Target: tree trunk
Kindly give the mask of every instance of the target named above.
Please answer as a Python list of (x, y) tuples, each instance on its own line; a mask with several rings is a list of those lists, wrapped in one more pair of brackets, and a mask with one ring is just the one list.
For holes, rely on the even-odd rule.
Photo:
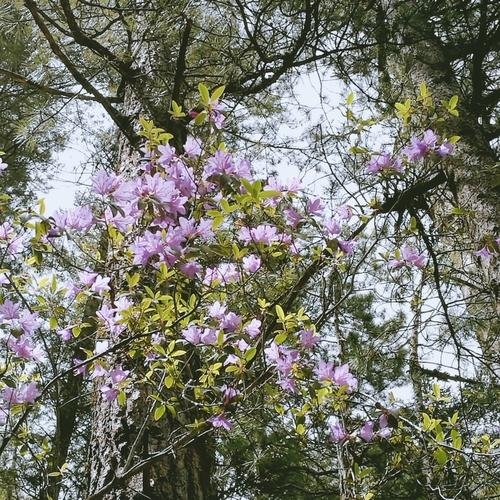
[[(384, 47), (384, 59), (391, 69), (385, 72), (396, 76), (398, 83), (398, 95), (395, 95), (394, 87), (385, 80), (380, 82), (379, 91), (386, 101), (394, 102), (400, 99), (400, 83), (412, 94), (421, 82), (426, 82), (437, 99), (449, 99), (453, 94), (460, 97), (459, 109), (460, 113), (453, 126), (452, 135), (461, 135), (457, 157), (451, 175), (454, 184), (447, 186), (452, 190), (456, 206), (473, 211), (473, 217), (460, 219), (467, 245), (473, 245), (469, 253), (463, 252), (464, 245), (459, 245), (460, 251), (452, 255), (456, 269), (467, 269), (472, 275), (483, 276), (484, 289), (478, 296), (477, 291), (461, 285), (468, 312), (477, 326), (475, 334), (482, 351), (484, 360), (488, 365), (487, 373), (491, 376), (497, 367), (500, 342), (498, 323), (499, 306), (498, 297), (500, 278), (498, 266), (488, 264), (473, 256), (473, 251), (481, 248), (486, 240), (492, 241), (498, 235), (499, 193), (494, 181), (494, 166), (498, 159), (475, 112), (474, 103), (463, 96), (458, 80), (442, 42), (432, 30), (427, 19), (414, 14), (406, 27), (403, 35), (404, 49), (386, 60)], [(438, 225), (447, 218), (452, 207), (449, 201), (443, 199), (435, 205), (435, 214)], [(457, 243), (456, 234), (454, 240), (449, 242), (452, 249)]]
[[(127, 395), (127, 404), (121, 408), (116, 401), (109, 403), (96, 385), (93, 402), (91, 439), (89, 453), (89, 498), (108, 500), (145, 499), (152, 500), (204, 500), (216, 498), (213, 488), (213, 475), (215, 460), (213, 438), (209, 435), (193, 439), (188, 442), (177, 443), (174, 437), (182, 427), (183, 423), (165, 415), (156, 423), (152, 417), (152, 400), (148, 398), (148, 389), (135, 385)], [(135, 170), (139, 157), (138, 153), (128, 142), (126, 138), (120, 134), (118, 152), (117, 172), (125, 173)], [(142, 111), (140, 103), (128, 92), (125, 102), (127, 116), (138, 118)], [(172, 451), (154, 459), (150, 456), (172, 446)], [(137, 473), (129, 474), (130, 469), (140, 463), (144, 465), (137, 468)], [(125, 479), (117, 480), (116, 476), (124, 475)], [(115, 364), (124, 364), (122, 359)]]

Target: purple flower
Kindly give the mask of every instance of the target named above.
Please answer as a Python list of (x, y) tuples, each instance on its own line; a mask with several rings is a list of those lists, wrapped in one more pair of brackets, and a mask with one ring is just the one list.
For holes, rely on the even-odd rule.
[(217, 340), (217, 334), (215, 329), (207, 328), (206, 327), (200, 337), (201, 342), (205, 345), (212, 345), (216, 344)]
[(329, 237), (334, 238), (338, 236), (341, 232), (341, 227), (339, 222), (335, 219), (329, 219), (331, 220), (327, 220), (323, 221), (323, 226), (325, 230), (325, 234)]
[(388, 439), (391, 435), (392, 434), (392, 430), (388, 425), (388, 418), (386, 414), (382, 414), (379, 418), (379, 429), (378, 434), (381, 438)]
[(224, 384), (221, 388), (224, 400), (224, 405), (228, 404), (235, 398), (240, 394), (240, 391), (232, 387), (225, 385)]
[(355, 240), (338, 240), (338, 244), (342, 252), (343, 252), (347, 255), (352, 255), (354, 252), (355, 247), (357, 243)]
[(119, 393), (119, 390), (109, 385), (105, 385), (100, 388), (101, 392), (106, 400), (106, 401), (111, 402), (115, 400)]
[(412, 138), (410, 147), (405, 148), (404, 152), (407, 156), (410, 161), (417, 161), (421, 159), (431, 152), (435, 149), (438, 136), (431, 130), (425, 130), (422, 140), (415, 137)]
[(170, 146), (171, 145), (165, 144), (167, 145), (159, 145), (157, 149), (159, 150), (160, 156), (158, 160), (159, 164), (166, 165), (170, 163), (175, 154), (175, 149)]
[(420, 268), (425, 267), (427, 259), (423, 253), (419, 254), (415, 248), (405, 245), (401, 249), (401, 257), (390, 260), (388, 264), (390, 268), (398, 269), (406, 265), (409, 267), (414, 266)]
[(487, 246), (484, 246), (479, 250), (475, 252), (474, 251), (474, 255), (479, 257), (486, 262), (489, 262), (495, 254), (491, 252)]
[(227, 305), (223, 304), (218, 301), (217, 301), (211, 305), (208, 309), (208, 315), (212, 318), (218, 319), (221, 320), (224, 316), (227, 310)]
[(225, 414), (219, 414), (219, 415), (209, 418), (208, 420), (212, 425), (215, 428), (222, 428), (228, 431), (232, 429), (233, 425), (234, 424), (223, 415)]
[(316, 199), (309, 200), (307, 203), (306, 210), (309, 215), (319, 216), (322, 214), (325, 207), (320, 198), (314, 198)]
[(194, 261), (189, 261), (180, 265), (179, 268), (183, 274), (185, 274), (188, 278), (193, 279), (202, 272), (202, 267), (198, 262)]
[(246, 272), (251, 273), (253, 273), (259, 270), (261, 266), (261, 260), (258, 256), (251, 254), (252, 255), (245, 256), (243, 259), (243, 268)]
[(41, 321), (36, 313), (31, 313), (28, 311), (23, 311), (18, 319), (18, 323), (21, 328), (25, 334), (29, 335), (33, 334), (36, 329), (41, 325)]
[(314, 370), (319, 381), (332, 381), (334, 376), (334, 368), (332, 362), (325, 362), (324, 360), (320, 360), (318, 366)]
[(240, 359), (237, 355), (233, 354), (229, 354), (224, 362), (224, 366), (232, 365), (236, 365), (240, 363)]
[(374, 423), (370, 421), (367, 421), (359, 431), (358, 434), (365, 442), (369, 442), (373, 439), (374, 435), (374, 430), (373, 432), (374, 424)]
[(243, 352), (249, 349), (250, 347), (250, 345), (243, 339), (241, 339), (237, 341), (236, 346), (239, 350)]
[(252, 242), (257, 243), (261, 243), (266, 245), (270, 245), (279, 239), (276, 227), (265, 224), (257, 226), (256, 228), (241, 228), (239, 232), (239, 237), (243, 242), (248, 243)]
[(5, 171), (8, 166), (6, 163), (5, 164), (1, 158), (0, 159), (0, 172), (1, 174), (4, 170)]
[(417, 250), (413, 248), (406, 246), (402, 246), (402, 254), (403, 258), (408, 264), (413, 265), (419, 268), (425, 267), (426, 262), (426, 258), (424, 254), (419, 254)]
[[(78, 358), (73, 358), (73, 360), (74, 366), (78, 366), (73, 371), (75, 375), (81, 375), (85, 374), (88, 365), (83, 362), (86, 361)], [(83, 363), (85, 364), (80, 364)]]
[(2, 397), (4, 401), (8, 407), (15, 404), (22, 404), (26, 403), (33, 404), (35, 401), (41, 394), (37, 386), (34, 382), (30, 382), (30, 383), (22, 385), (15, 389), (8, 387), (4, 388), (2, 393)]
[(202, 151), (202, 145), (200, 141), (191, 136), (188, 136), (186, 142), (184, 146), (184, 151), (189, 157), (193, 157), (200, 156), (200, 155)]
[(15, 337), (10, 337), (7, 343), (9, 348), (19, 357), (27, 360), (40, 361), (44, 358), (43, 352), (40, 348), (33, 346), (29, 338), (25, 335), (21, 335), (18, 339), (13, 338)]
[(182, 331), (182, 335), (184, 339), (190, 343), (195, 345), (200, 343), (201, 329), (193, 325), (190, 325), (190, 326)]
[(296, 380), (292, 378), (287, 376), (279, 379), (278, 384), (283, 390), (287, 392), (294, 393), (297, 391), (297, 384)]
[(235, 167), (232, 156), (228, 153), (219, 149), (215, 154), (215, 155), (207, 160), (207, 164), (204, 169), (204, 178), (207, 179), (214, 175), (218, 175), (223, 174), (230, 175), (235, 173)]
[(98, 275), (95, 280), (91, 287), (92, 291), (99, 294), (99, 295), (103, 295), (104, 292), (110, 290), (109, 283), (111, 279), (111, 278)]
[(101, 169), (93, 176), (92, 181), (92, 190), (98, 194), (102, 195), (106, 195), (111, 193), (116, 190), (119, 186), (121, 181), (120, 177), (113, 173), (108, 174), (108, 173)]
[(336, 421), (330, 424), (330, 437), (332, 442), (337, 443), (343, 443), (349, 436), (349, 435), (343, 426), (339, 421)]
[(439, 146), (437, 150), (437, 154), (442, 157), (445, 157), (450, 155), (453, 154), (455, 147), (451, 142), (445, 141)]
[(128, 376), (130, 372), (129, 370), (123, 370), (121, 366), (118, 366), (118, 367), (109, 372), (109, 375), (113, 384), (118, 384), (124, 381)]
[(59, 335), (62, 341), (66, 342), (72, 339), (73, 338), (71, 329), (68, 327), (63, 329), (62, 329), (57, 332), (57, 335)]
[(74, 230), (81, 231), (88, 230), (94, 223), (94, 219), (92, 211), (87, 207), (76, 207), (66, 213), (66, 227)]
[(241, 317), (237, 315), (233, 312), (228, 312), (230, 313), (225, 314), (221, 320), (220, 327), (227, 332), (234, 332), (240, 326), (242, 322)]
[(93, 285), (96, 280), (98, 273), (94, 273), (89, 271), (83, 271), (77, 274), (81, 283), (86, 286), (90, 286)]
[(353, 214), (352, 208), (348, 205), (344, 204), (336, 208), (335, 211), (339, 216), (342, 220), (350, 220)]
[(347, 385), (347, 392), (349, 393), (356, 390), (358, 383), (357, 379), (349, 372), (349, 368), (348, 364), (345, 364), (335, 367), (332, 378), (334, 383), (342, 387)]
[(300, 332), (300, 342), (303, 347), (307, 349), (313, 348), (318, 342), (320, 339), (319, 335), (315, 335), (315, 331), (311, 329), (307, 329)]
[(302, 217), (299, 212), (298, 212), (292, 207), (293, 208), (288, 208), (283, 210), (283, 212), (285, 219), (286, 223), (290, 225), (293, 228), (297, 227), (300, 222), (301, 222), (302, 218)]
[(0, 305), (0, 318), (4, 321), (14, 320), (20, 317), (20, 305), (9, 300), (5, 300), (5, 302)]
[(374, 174), (382, 172), (387, 172), (391, 171), (400, 173), (404, 170), (400, 159), (394, 158), (388, 153), (384, 152), (371, 158), (366, 167), (366, 173), (370, 174)]
[(260, 334), (261, 321), (257, 319), (252, 319), (245, 327), (244, 329), (247, 334), (253, 339), (259, 336)]
[(230, 283), (234, 283), (239, 281), (241, 277), (237, 267), (234, 263), (221, 263), (218, 268), (218, 274), (222, 281), (227, 284)]

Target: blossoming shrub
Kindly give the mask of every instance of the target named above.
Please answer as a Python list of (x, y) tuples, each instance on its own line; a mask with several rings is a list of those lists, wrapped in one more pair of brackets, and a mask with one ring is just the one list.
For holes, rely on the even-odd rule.
[[(384, 408), (373, 404), (372, 419), (365, 421), (354, 409), (363, 397), (362, 386), (346, 359), (324, 357), (327, 350), (321, 347), (329, 332), (316, 331), (302, 293), (320, 270), (330, 267), (342, 271), (356, 256), (356, 240), (373, 217), (383, 212), (375, 203), (371, 216), (358, 214), (346, 205), (328, 211), (319, 198), (309, 197), (298, 179), (257, 178), (249, 162), (228, 150), (219, 136), (224, 120), (218, 100), (223, 90), (219, 89), (211, 97), (201, 85), (202, 113), (193, 114), (192, 133), (180, 153), (168, 144), (172, 136), (145, 119), (140, 120), (145, 143), (140, 162), (121, 172), (99, 170), (92, 178), (92, 203), (46, 217), (42, 205), (36, 210), (17, 211), (4, 218), (0, 227), (2, 303), (0, 307), (3, 358), (0, 415), (4, 431), (4, 446), (24, 429), (35, 407), (42, 403), (59, 379), (71, 371), (92, 380), (102, 404), (126, 406), (134, 390), (146, 395), (150, 420), (168, 418), (194, 435), (207, 430), (231, 432), (238, 421), (250, 417), (259, 395), (266, 394), (266, 401), (300, 437), (321, 425), (339, 447), (348, 441), (362, 444), (407, 432), (425, 432), (440, 425), (415, 422), (409, 427)], [(443, 139), (430, 129), (416, 134), (403, 152), (376, 152), (366, 163), (367, 174), (380, 176), (380, 181), (397, 180), (424, 158), (431, 164), (453, 154), (455, 139)], [(424, 269), (428, 264), (426, 253), (406, 244), (391, 250), (388, 269)], [(3, 209), (6, 214), (9, 200), (3, 200)], [(349, 429), (343, 419), (351, 414)], [(174, 112), (184, 117), (179, 107)]]

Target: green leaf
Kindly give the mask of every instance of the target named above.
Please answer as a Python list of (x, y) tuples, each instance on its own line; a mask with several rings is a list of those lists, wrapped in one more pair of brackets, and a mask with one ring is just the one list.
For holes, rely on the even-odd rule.
[(298, 435), (304, 435), (306, 433), (306, 429), (304, 425), (302, 424), (298, 424), (296, 427), (296, 431)]
[(166, 410), (166, 408), (164, 404), (162, 404), (155, 409), (154, 414), (154, 420), (157, 421), (163, 416)]
[(214, 90), (211, 96), (210, 101), (213, 103), (219, 99), (222, 95), (224, 93), (225, 87), (226, 86), (220, 86)]
[(245, 352), (244, 360), (248, 362), (252, 360), (255, 356), (257, 352), (257, 348), (253, 347), (249, 349)]
[(433, 455), (437, 463), (441, 466), (445, 465), (448, 459), (448, 457), (446, 451), (442, 448), (437, 448), (433, 453)]
[(422, 413), (424, 431), (427, 431), (431, 429), (432, 425), (432, 420), (428, 414), (424, 413)]
[(450, 111), (455, 109), (458, 103), (459, 98), (457, 95), (453, 95), (448, 102), (448, 108)]
[(198, 88), (200, 95), (202, 104), (208, 105), (210, 101), (210, 96), (208, 88), (202, 83), (199, 83)]
[(171, 388), (174, 384), (174, 378), (170, 375), (166, 377), (165, 381), (165, 385), (167, 388)]
[(280, 305), (276, 305), (275, 308), (278, 319), (279, 319), (282, 321), (285, 319), (285, 315), (283, 310), (281, 306)]
[(283, 344), (286, 340), (288, 336), (287, 332), (282, 332), (277, 335), (276, 336), (274, 340), (278, 345)]

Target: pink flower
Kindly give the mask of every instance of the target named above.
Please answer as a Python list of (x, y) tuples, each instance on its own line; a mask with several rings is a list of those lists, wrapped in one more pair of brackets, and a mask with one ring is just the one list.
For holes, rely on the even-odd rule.
[(108, 385), (105, 385), (100, 388), (101, 392), (106, 400), (106, 401), (111, 402), (115, 400), (119, 393), (119, 390)]
[(410, 147), (405, 148), (404, 152), (410, 161), (417, 161), (424, 157), (435, 149), (438, 136), (431, 130), (426, 130), (421, 140), (414, 137), (412, 138)]
[(334, 368), (332, 362), (327, 362), (320, 360), (318, 365), (314, 370), (319, 381), (332, 381), (334, 376)]
[(475, 252), (474, 251), (474, 255), (479, 257), (486, 262), (489, 262), (495, 254), (491, 252), (487, 246), (484, 246), (479, 250)]
[(373, 439), (374, 435), (373, 426), (374, 428), (374, 423), (369, 421), (367, 421), (359, 431), (358, 434), (365, 442), (369, 442)]
[(190, 325), (190, 326), (182, 331), (182, 335), (184, 339), (190, 343), (195, 345), (200, 343), (201, 329), (193, 325)]
[(108, 173), (101, 169), (93, 176), (92, 181), (92, 188), (95, 193), (102, 195), (106, 195), (111, 193), (116, 190), (119, 186), (121, 181), (120, 177), (113, 173), (108, 174)]
[(228, 404), (235, 398), (240, 394), (240, 391), (232, 387), (225, 385), (221, 386), (221, 390), (223, 394), (224, 401), (224, 405)]
[(111, 279), (111, 278), (98, 275), (95, 280), (91, 287), (92, 291), (99, 294), (99, 295), (103, 295), (104, 292), (110, 290), (109, 283)]
[(343, 386), (347, 386), (347, 392), (349, 393), (356, 390), (358, 383), (357, 379), (349, 372), (349, 368), (348, 364), (344, 364), (340, 366), (334, 368), (332, 379), (334, 383), (342, 387)]
[(253, 339), (259, 336), (260, 334), (261, 321), (257, 319), (252, 319), (245, 327), (244, 329), (247, 334)]
[(245, 256), (243, 259), (243, 268), (246, 272), (250, 273), (254, 273), (258, 271), (260, 269), (261, 265), (261, 260), (258, 256), (251, 254), (252, 255)]
[(312, 215), (319, 216), (322, 214), (325, 207), (320, 198), (314, 198), (316, 199), (312, 199), (307, 202), (306, 210), (309, 215)]
[(307, 329), (300, 332), (300, 342), (303, 347), (307, 349), (313, 348), (318, 342), (319, 342), (320, 338), (317, 334), (316, 336), (314, 331), (310, 329)]
[(123, 370), (121, 366), (118, 366), (118, 367), (109, 372), (109, 375), (111, 380), (113, 384), (118, 384), (124, 381), (128, 376), (130, 372), (129, 370)]
[(209, 423), (210, 422), (214, 428), (222, 428), (226, 430), (226, 431), (230, 431), (233, 427), (233, 423), (224, 416), (224, 414), (219, 414), (221, 415), (214, 416), (208, 419)]
[(394, 158), (388, 153), (384, 152), (384, 153), (374, 156), (368, 163), (365, 171), (369, 174), (374, 174), (382, 172), (389, 172), (391, 171), (400, 173), (404, 170), (400, 159)]
[(330, 424), (330, 437), (333, 443), (342, 443), (346, 440), (348, 439), (349, 435), (343, 426), (339, 421), (336, 421)]
[(57, 331), (57, 336), (58, 334), (61, 339), (61, 340), (65, 342), (70, 340), (73, 338), (71, 329), (68, 327)]

